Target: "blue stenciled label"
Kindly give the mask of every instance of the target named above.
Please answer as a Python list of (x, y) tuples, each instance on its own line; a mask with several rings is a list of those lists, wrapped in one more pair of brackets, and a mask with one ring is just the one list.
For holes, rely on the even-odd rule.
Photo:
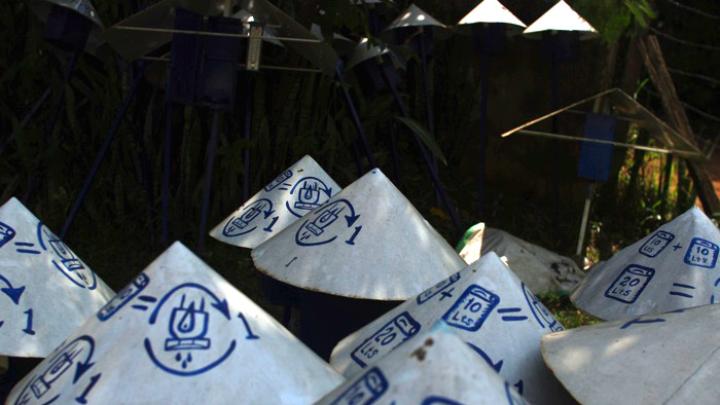
[(714, 268), (716, 265), (719, 248), (716, 244), (701, 238), (693, 238), (689, 247), (684, 257), (684, 262), (689, 265), (706, 268)]
[(132, 282), (121, 291), (99, 311), (97, 315), (98, 319), (102, 321), (106, 321), (110, 318), (137, 295), (148, 285), (150, 280), (148, 276), (141, 272)]
[(275, 211), (272, 202), (267, 199), (261, 199), (254, 202), (242, 210), (241, 215), (231, 217), (224, 227), (222, 232), (225, 237), (235, 237), (247, 234), (257, 229), (258, 225), (269, 218)]
[(528, 305), (535, 319), (540, 326), (540, 327), (548, 329), (555, 332), (564, 330), (563, 325), (555, 319), (551, 313), (542, 303), (530, 290), (523, 282), (521, 286)]
[(655, 257), (666, 248), (675, 237), (672, 233), (664, 231), (658, 231), (650, 237), (639, 249), (639, 253), (644, 255), (648, 257)]
[(16, 233), (14, 229), (8, 225), (2, 222), (0, 222), (0, 247), (1, 249), (4, 245), (15, 237)]
[(302, 226), (296, 231), (295, 241), (298, 246), (315, 246), (330, 243), (337, 239), (339, 235), (348, 235), (354, 227), (351, 235), (344, 243), (354, 246), (355, 240), (362, 229), (362, 225), (354, 226), (361, 215), (356, 213), (352, 204), (348, 200), (340, 199), (327, 204), (322, 208), (308, 215)]
[(321, 180), (315, 177), (304, 177), (297, 181), (290, 191), (290, 199), (285, 204), (288, 211), (295, 216), (299, 218), (311, 211), (318, 208), (329, 200), (332, 195), (332, 189)]
[(418, 304), (422, 304), (430, 299), (460, 279), (460, 274), (456, 273), (448, 278), (438, 283), (432, 287), (419, 294), (416, 299)]
[(377, 400), (386, 392), (389, 386), (387, 379), (378, 368), (372, 368), (360, 379), (352, 385), (337, 398), (331, 405), (366, 405), (374, 403)]
[(286, 185), (284, 186), (288, 187), (292, 185), (288, 183), (283, 183), (287, 180), (291, 178), (293, 174), (292, 170), (286, 170), (275, 178), (269, 184), (264, 187), (265, 191), (267, 192), (271, 191), (281, 185)]
[(427, 397), (422, 400), (421, 405), (464, 405), (460, 402), (441, 396), (433, 395)]
[(650, 268), (633, 264), (624, 269), (622, 273), (617, 277), (607, 290), (604, 295), (609, 298), (625, 303), (634, 303), (653, 277), (655, 270)]
[(381, 358), (403, 342), (415, 335), (420, 331), (421, 325), (411, 317), (408, 312), (403, 312), (384, 325), (377, 332), (367, 339), (351, 353), (352, 359), (363, 368), (370, 363), (373, 358)]
[(470, 331), (475, 331), (479, 330), (483, 323), (500, 301), (500, 297), (493, 293), (477, 285), (470, 285), (443, 317), (443, 319), (448, 325)]

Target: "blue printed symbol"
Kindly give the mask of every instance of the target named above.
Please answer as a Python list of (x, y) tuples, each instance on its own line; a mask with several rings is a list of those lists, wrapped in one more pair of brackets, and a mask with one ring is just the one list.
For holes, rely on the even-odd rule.
[(221, 300), (207, 288), (195, 283), (185, 283), (174, 288), (161, 298), (149, 319), (150, 326), (161, 325), (151, 330), (157, 333), (150, 337), (145, 338), (144, 345), (148, 356), (155, 365), (168, 373), (180, 376), (190, 376), (203, 373), (217, 366), (226, 360), (237, 346), (233, 335), (226, 332), (232, 319), (230, 315), (227, 300)]
[(421, 405), (464, 405), (457, 401), (445, 397), (434, 395), (432, 395), (427, 397), (422, 400)]
[[(265, 199), (259, 199), (243, 209), (239, 216), (232, 216), (223, 229), (222, 234), (227, 237), (234, 237), (247, 234), (253, 231), (258, 227), (255, 224), (258, 220), (263, 221), (269, 218), (274, 213), (272, 201)], [(276, 219), (272, 222), (271, 226), (275, 223)]]
[(685, 298), (692, 299), (694, 296), (691, 294), (696, 287), (691, 285), (679, 283), (673, 283), (673, 290), (669, 291), (669, 295), (677, 296)]
[(475, 331), (479, 330), (484, 322), (501, 300), (499, 296), (477, 285), (472, 284), (468, 287), (442, 318), (448, 325), (470, 331)]
[(290, 191), (290, 200), (285, 203), (286, 207), (291, 214), (299, 218), (311, 211), (318, 208), (323, 204), (329, 200), (332, 195), (332, 188), (328, 187), (323, 181), (315, 177), (304, 177), (297, 181)]
[[(95, 345), (93, 338), (87, 335), (83, 335), (62, 346), (49, 357), (48, 365), (30, 379), (21, 392), (16, 400), (14, 405), (23, 405), (33, 403), (47, 404), (57, 400), (64, 389), (65, 384), (57, 384), (60, 379), (71, 379), (73, 385), (77, 384), (81, 379), (94, 365), (92, 361)], [(95, 384), (99, 377), (95, 376), (90, 390)], [(85, 397), (89, 393), (89, 389), (85, 389)]]
[(25, 286), (15, 287), (11, 283), (7, 278), (0, 274), (0, 286), (4, 285), (5, 286), (0, 288), (0, 292), (7, 296), (15, 305), (18, 305), (22, 295), (25, 290)]
[(639, 249), (639, 253), (644, 255), (648, 257), (655, 257), (666, 248), (675, 237), (672, 233), (664, 231), (658, 231), (650, 237)]
[(460, 273), (455, 273), (448, 278), (440, 282), (426, 290), (417, 296), (416, 301), (420, 305), (429, 300), (448, 287), (453, 284), (460, 279)]
[(609, 298), (625, 303), (634, 303), (650, 281), (655, 273), (654, 269), (642, 266), (631, 264), (623, 270), (607, 290), (604, 295)]
[(716, 279), (713, 285), (713, 288), (710, 301), (711, 304), (720, 303), (720, 278)]
[(479, 347), (470, 342), (466, 342), (470, 348), (474, 350), (478, 355), (480, 355), (483, 360), (498, 373), (502, 370), (502, 369), (504, 363), (503, 359), (497, 362), (494, 362), (486, 352)]
[[(339, 199), (327, 205), (315, 212), (309, 215), (309, 217), (298, 230), (295, 237), (296, 244), (300, 246), (314, 246), (326, 244), (334, 241), (339, 235), (348, 231), (356, 222), (360, 216), (356, 214), (353, 205), (347, 200), (343, 199)], [(355, 239), (361, 231), (362, 226), (355, 226), (352, 234), (349, 239), (344, 242), (353, 246)]]
[(335, 400), (330, 405), (368, 405), (377, 401), (387, 390), (389, 386), (387, 379), (378, 368), (372, 368), (346, 390)]
[(282, 184), (283, 186), (288, 187), (292, 185), (284, 182), (291, 178), (293, 174), (292, 170), (286, 170), (274, 179), (267, 185), (263, 188), (267, 192), (271, 191)]
[(554, 332), (561, 331), (565, 328), (556, 320), (552, 314), (523, 282), (521, 285), (527, 304), (539, 326), (544, 329), (546, 328)]
[(620, 329), (623, 330), (628, 328), (634, 325), (646, 324), (659, 323), (665, 322), (666, 320), (662, 318), (654, 318), (646, 319), (639, 318), (628, 321), (622, 325), (621, 325)]
[(505, 391), (507, 400), (509, 405), (526, 405), (527, 403), (522, 396), (518, 394), (518, 391), (512, 390), (508, 382), (504, 382)]
[(701, 238), (693, 238), (690, 245), (684, 257), (684, 262), (689, 265), (706, 268), (715, 268), (720, 248), (715, 244)]
[(39, 223), (37, 227), (37, 234), (38, 242), (42, 249), (50, 254), (52, 262), (56, 269), (62, 273), (66, 278), (78, 287), (94, 290), (97, 286), (97, 282), (95, 274), (88, 268), (84, 264), (66, 245), (43, 224)]
[(16, 233), (14, 229), (8, 225), (2, 222), (0, 222), (0, 247), (1, 249), (4, 245), (15, 237)]
[(100, 310), (97, 314), (98, 319), (101, 321), (105, 321), (109, 319), (125, 305), (141, 292), (149, 283), (150, 281), (149, 277), (143, 273), (140, 273), (131, 283), (122, 290), (105, 305)]
[(372, 361), (373, 358), (381, 358), (398, 346), (418, 333), (422, 326), (415, 320), (411, 316), (408, 312), (402, 312), (383, 326), (369, 338), (363, 341), (351, 354), (352, 359), (363, 368)]

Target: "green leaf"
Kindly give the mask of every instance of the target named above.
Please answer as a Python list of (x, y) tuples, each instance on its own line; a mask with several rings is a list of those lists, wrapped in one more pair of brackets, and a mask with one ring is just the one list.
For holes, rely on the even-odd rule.
[(397, 116), (395, 118), (412, 130), (428, 148), (443, 164), (447, 165), (447, 161), (433, 135), (422, 125), (413, 119), (405, 117)]

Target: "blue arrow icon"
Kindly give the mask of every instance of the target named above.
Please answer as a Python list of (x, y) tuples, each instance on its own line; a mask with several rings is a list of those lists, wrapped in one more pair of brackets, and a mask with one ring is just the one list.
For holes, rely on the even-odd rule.
[(4, 282), (8, 287), (0, 288), (0, 292), (4, 293), (6, 295), (12, 300), (15, 305), (19, 305), (20, 299), (25, 289), (24, 286), (17, 288), (13, 287), (9, 280), (4, 277), (0, 274), (0, 281)]

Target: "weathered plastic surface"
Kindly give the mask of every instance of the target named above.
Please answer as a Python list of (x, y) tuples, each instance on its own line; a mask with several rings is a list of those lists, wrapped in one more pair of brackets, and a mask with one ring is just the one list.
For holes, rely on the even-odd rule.
[(649, 235), (619, 252), (610, 259), (593, 267), (590, 272), (571, 297), (575, 305), (594, 316), (607, 320), (617, 320), (657, 312), (662, 312), (720, 302), (720, 276), (717, 263), (720, 250), (720, 231), (700, 209), (694, 207)]
[(562, 326), (533, 294), (494, 253), (489, 253), (475, 263), (430, 288), (342, 340), (334, 349), (331, 358), (331, 364), (347, 377), (351, 378), (371, 368), (386, 355), (402, 345), (417, 344), (422, 334), (440, 321), (474, 349), (478, 360), (483, 359), (492, 365), (504, 379), (517, 388), (531, 403), (546, 404), (566, 403), (570, 398), (559, 383), (545, 366), (540, 354), (540, 338), (546, 333), (562, 330)]
[(573, 31), (594, 33), (598, 32), (591, 25), (574, 10), (563, 0), (561, 0), (526, 28), (523, 33), (527, 34), (545, 31)]
[(114, 292), (68, 247), (15, 198), (11, 199), (0, 208), (0, 355), (19, 357), (45, 357), (73, 331), (114, 296)]
[(93, 316), (15, 387), (6, 403), (10, 405), (45, 403), (56, 399), (56, 403), (123, 404), (134, 403), (155, 404), (225, 404), (229, 402), (281, 404), (308, 404), (318, 399), (341, 383), (343, 379), (264, 311), (220, 276), (180, 243), (176, 242), (112, 300)]
[(501, 23), (525, 27), (527, 26), (509, 10), (497, 0), (484, 0), (474, 8), (458, 22), (458, 25), (462, 25), (482, 23)]
[(403, 300), (414, 296), (427, 287), (463, 268), (464, 264), (458, 255), (379, 169), (373, 169), (329, 200), (327, 204), (304, 217), (253, 250), (252, 255), (256, 268), (274, 278), (301, 288), (348, 297), (384, 300)]
[(342, 405), (375, 403), (382, 404), (397, 404), (450, 405), (457, 404), (518, 405), (527, 403), (514, 388), (500, 377), (493, 368), (480, 358), (456, 335), (441, 328), (425, 334), (414, 341), (403, 346), (392, 352), (362, 374), (348, 381), (318, 402), (317, 405)]
[(539, 294), (559, 291), (571, 293), (583, 279), (585, 274), (572, 259), (560, 255), (537, 245), (530, 243), (501, 230), (489, 227), (485, 229), (482, 247), (482, 255), (492, 251), (501, 256), (506, 257), (508, 265), (519, 278), (533, 291)]
[(720, 397), (720, 385), (717, 380), (720, 369), (720, 343), (717, 338), (720, 325), (720, 305), (706, 305), (700, 307), (668, 313), (651, 315), (574, 329), (544, 336), (542, 340), (542, 351), (545, 361), (574, 397), (583, 404), (717, 404)]
[(209, 235), (218, 240), (236, 246), (248, 248), (254, 248), (326, 202), (341, 189), (329, 175), (310, 156), (306, 155), (279, 175), (212, 230)]
[(388, 26), (385, 30), (390, 30), (398, 28), (411, 27), (435, 27), (446, 28), (446, 25), (440, 22), (429, 14), (414, 4), (412, 4), (404, 11), (392, 22)]

